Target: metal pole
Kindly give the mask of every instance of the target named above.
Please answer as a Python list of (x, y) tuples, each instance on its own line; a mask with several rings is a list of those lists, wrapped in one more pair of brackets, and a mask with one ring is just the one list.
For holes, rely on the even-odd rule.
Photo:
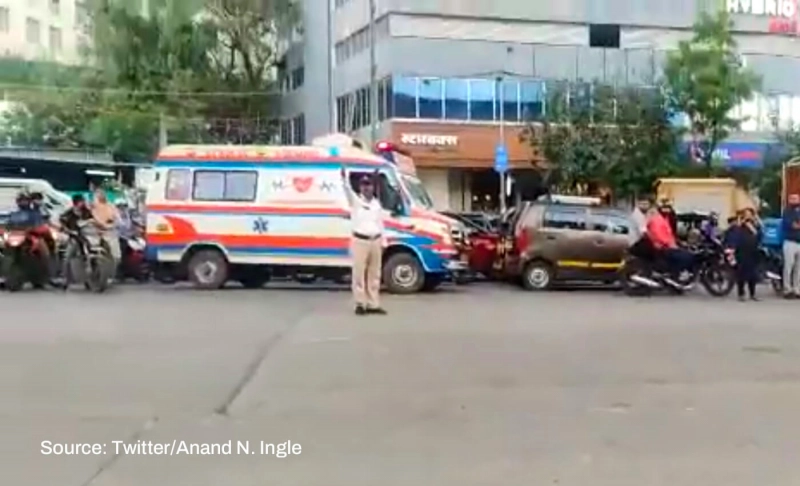
[(333, 81), (334, 65), (335, 58), (334, 55), (333, 29), (333, 24), (335, 5), (335, 0), (329, 0), (328, 4), (327, 19), (327, 39), (326, 43), (327, 51), (327, 83), (328, 95), (329, 125), (328, 132), (333, 133), (337, 132), (337, 105), (335, 101)]
[[(500, 118), (499, 123), (499, 145), (505, 146), (505, 136), (504, 109), (503, 96), (504, 78), (500, 77), (496, 80), (498, 81), (499, 101), (500, 101), (499, 108), (499, 114)], [(500, 213), (503, 214), (506, 212), (506, 177), (505, 170), (499, 173), (500, 187), (499, 199), (500, 207)]]
[(373, 147), (377, 141), (378, 95), (377, 84), (376, 41), (376, 34), (375, 30), (376, 16), (376, 0), (369, 0), (369, 35), (370, 75), (370, 111), (369, 115), (370, 129), (370, 146)]

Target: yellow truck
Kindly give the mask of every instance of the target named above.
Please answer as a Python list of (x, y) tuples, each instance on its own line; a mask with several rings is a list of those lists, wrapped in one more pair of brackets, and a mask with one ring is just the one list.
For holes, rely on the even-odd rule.
[(727, 178), (665, 178), (658, 180), (656, 184), (658, 200), (669, 199), (677, 212), (716, 212), (719, 216), (720, 225), (725, 226), (728, 218), (735, 215), (737, 211), (749, 207), (757, 210), (756, 203), (746, 190), (738, 186), (735, 180)]

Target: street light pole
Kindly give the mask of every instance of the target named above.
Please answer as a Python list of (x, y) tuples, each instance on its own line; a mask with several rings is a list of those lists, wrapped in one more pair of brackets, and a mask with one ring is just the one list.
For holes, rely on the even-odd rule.
[[(505, 138), (504, 107), (503, 98), (504, 76), (497, 77), (499, 96), (499, 138), (498, 147), (505, 147)], [(499, 172), (500, 190), (499, 194), (500, 212), (501, 214), (505, 214), (506, 210), (506, 177), (505, 170)]]
[(373, 147), (377, 141), (378, 103), (377, 76), (376, 47), (376, 34), (375, 30), (376, 16), (376, 0), (369, 0), (369, 46), (370, 68), (370, 111), (369, 115), (370, 129), (370, 146)]

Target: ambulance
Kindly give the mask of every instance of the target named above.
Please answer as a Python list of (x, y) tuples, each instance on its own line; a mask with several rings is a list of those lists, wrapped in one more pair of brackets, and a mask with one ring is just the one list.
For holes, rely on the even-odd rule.
[(438, 214), (430, 204), (430, 198), (421, 186), (409, 186), (417, 181), (401, 171), (396, 162), (358, 147), (350, 137), (335, 135), (318, 139), (310, 146), (215, 146), (185, 145), (164, 147), (157, 158), (145, 201), (147, 253), (159, 280), (188, 280), (200, 289), (215, 289), (235, 280), (250, 288), (259, 288), (273, 277), (292, 278), (306, 283), (320, 279), (346, 281), (351, 271), (350, 244), (350, 202), (356, 182), (365, 175), (376, 177), (378, 194), (384, 209), (388, 243), (383, 258), (383, 281), (388, 290), (395, 293), (411, 293), (435, 288), (447, 279), (457, 277), (468, 270), (467, 255), (461, 244), (464, 228), (457, 222)]

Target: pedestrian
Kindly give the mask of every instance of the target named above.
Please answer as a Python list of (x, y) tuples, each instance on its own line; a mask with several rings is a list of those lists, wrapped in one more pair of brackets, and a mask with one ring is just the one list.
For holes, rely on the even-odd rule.
[(762, 231), (754, 210), (748, 207), (742, 211), (737, 221), (729, 230), (726, 240), (729, 250), (733, 253), (736, 277), (737, 294), (740, 301), (745, 301), (745, 289), (747, 289), (747, 294), (752, 301), (758, 300), (756, 296), (756, 288), (758, 281), (759, 253)]
[(648, 213), (651, 208), (650, 200), (643, 198), (638, 201), (631, 215), (632, 222), (633, 222), (631, 234), (631, 242), (636, 243), (645, 234), (647, 229)]
[(118, 225), (120, 220), (120, 216), (117, 208), (108, 201), (106, 192), (102, 189), (97, 189), (94, 195), (94, 202), (91, 208), (92, 215), (101, 232), (100, 236), (107, 246), (114, 263), (115, 270), (121, 259), (121, 251), (119, 239)]
[(796, 298), (800, 297), (800, 194), (794, 193), (789, 195), (788, 200), (788, 204), (784, 210), (782, 227), (783, 239), (783, 252), (784, 260), (783, 277), (785, 296), (787, 298)]
[(379, 294), (381, 282), (382, 260), (382, 252), (385, 245), (385, 239), (383, 219), (384, 211), (380, 202), (376, 196), (374, 177), (364, 176), (359, 180), (358, 193), (351, 199), (351, 222), (352, 226), (351, 245), (352, 271), (352, 290), (355, 303), (355, 313), (359, 315), (374, 314), (385, 315), (386, 311), (380, 306)]

